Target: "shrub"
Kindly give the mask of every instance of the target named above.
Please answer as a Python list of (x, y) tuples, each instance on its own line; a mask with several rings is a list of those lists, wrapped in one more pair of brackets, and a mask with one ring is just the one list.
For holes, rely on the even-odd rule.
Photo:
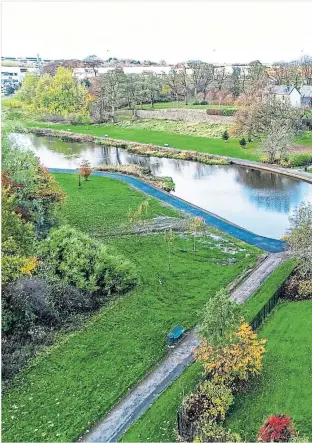
[(205, 381), (200, 386), (198, 390), (187, 397), (182, 406), (184, 416), (187, 421), (191, 423), (197, 422), (199, 419), (211, 422), (215, 421), (218, 422), (225, 420), (225, 415), (233, 400), (233, 397), (230, 389), (222, 385), (216, 385), (210, 381)]
[(193, 105), (208, 105), (208, 102), (205, 100), (201, 100), (203, 101), (194, 101)]
[(61, 228), (52, 230), (42, 246), (42, 256), (47, 263), (48, 272), (53, 276), (64, 281), (67, 285), (72, 285), (78, 288), (93, 292), (101, 291), (101, 295), (108, 295), (115, 291), (121, 293), (133, 287), (136, 283), (136, 274), (134, 268), (128, 261), (121, 257), (116, 257), (108, 253), (107, 248), (100, 243), (92, 239), (88, 235), (67, 226), (62, 226)]
[(68, 119), (72, 125), (87, 125), (91, 123), (91, 119), (88, 115), (84, 114), (81, 114), (77, 113), (79, 114), (74, 114), (69, 116)]
[(98, 307), (98, 304), (94, 297), (90, 296), (87, 292), (70, 285), (65, 284), (63, 281), (50, 281), (49, 284), (50, 289), (48, 297), (50, 302), (54, 309), (60, 319), (65, 318), (69, 315), (78, 313), (82, 313), (86, 311), (92, 310)]
[(82, 160), (81, 165), (80, 163), (79, 171), (80, 175), (82, 175), (85, 179), (87, 181), (89, 176), (91, 175), (92, 171), (92, 169), (89, 161), (87, 160)]
[(30, 326), (37, 323), (48, 324), (53, 323), (56, 317), (56, 314), (51, 303), (49, 302), (50, 289), (47, 283), (44, 279), (38, 279), (22, 277), (7, 285), (3, 293), (3, 302), (6, 313), (5, 333), (13, 329), (23, 331), (25, 332)]
[(261, 427), (258, 433), (257, 441), (274, 442), (285, 442), (289, 441), (291, 437), (295, 435), (296, 433), (292, 425), (292, 420), (289, 416), (285, 415), (279, 415), (277, 416), (271, 415), (265, 422)]
[(247, 143), (244, 137), (239, 141), (239, 144), (244, 148), (245, 147)]
[(200, 421), (198, 424), (196, 433), (197, 433), (194, 443), (209, 442), (240, 442), (241, 440), (240, 436), (237, 434), (225, 429), (225, 428), (216, 422)]
[(290, 166), (296, 167), (297, 166), (304, 166), (312, 164), (312, 154), (297, 154), (290, 157)]
[(207, 114), (210, 115), (215, 115), (228, 116), (232, 116), (236, 111), (235, 109), (227, 108), (219, 108), (221, 109), (215, 108), (208, 108), (206, 111)]
[(299, 283), (299, 289), (298, 293), (299, 297), (303, 299), (312, 298), (312, 280), (307, 280)]
[(225, 141), (227, 141), (229, 139), (229, 135), (227, 130), (225, 130), (222, 135), (222, 139)]

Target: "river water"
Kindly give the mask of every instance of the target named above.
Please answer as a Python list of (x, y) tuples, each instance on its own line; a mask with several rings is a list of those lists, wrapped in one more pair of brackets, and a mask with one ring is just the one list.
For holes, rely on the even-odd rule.
[(93, 167), (102, 164), (131, 164), (148, 165), (154, 175), (163, 176), (172, 176), (177, 188), (173, 194), (185, 200), (222, 217), (242, 227), (262, 236), (278, 239), (282, 237), (289, 226), (289, 218), (295, 207), (304, 201), (312, 202), (312, 184), (277, 174), (234, 165), (221, 166), (213, 165), (204, 165), (199, 163), (181, 160), (144, 157), (128, 153), (124, 150), (111, 147), (105, 147), (91, 143), (79, 143), (65, 142), (52, 137), (39, 137), (33, 134), (12, 134), (15, 143), (21, 147), (32, 150), (40, 159), (44, 166), (54, 168), (77, 168), (82, 159), (88, 159)]

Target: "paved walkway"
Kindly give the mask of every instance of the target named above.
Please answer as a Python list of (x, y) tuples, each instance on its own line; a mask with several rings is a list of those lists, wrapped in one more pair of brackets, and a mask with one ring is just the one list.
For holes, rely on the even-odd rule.
[[(104, 420), (100, 421), (90, 432), (83, 437), (82, 441), (87, 442), (111, 442), (118, 441), (129, 427), (146, 411), (157, 398), (183, 371), (193, 361), (193, 351), (199, 346), (200, 342), (195, 330), (192, 330), (180, 344), (165, 358), (161, 364), (157, 367), (111, 410)], [(247, 278), (232, 294), (231, 298), (241, 304), (248, 299), (277, 266), (285, 260), (285, 253), (278, 254), (270, 254)]]
[[(234, 224), (212, 213), (194, 205), (178, 197), (174, 196), (151, 185), (137, 178), (130, 176), (114, 173), (109, 173), (97, 171), (93, 171), (93, 175), (105, 176), (124, 181), (130, 184), (141, 191), (158, 199), (192, 216), (199, 216), (203, 218), (206, 224), (212, 226), (225, 233), (245, 242), (264, 250), (264, 251), (276, 253), (281, 252), (285, 249), (285, 242), (280, 240), (260, 236)], [(68, 169), (49, 168), (50, 172), (55, 172), (74, 173), (76, 170)]]

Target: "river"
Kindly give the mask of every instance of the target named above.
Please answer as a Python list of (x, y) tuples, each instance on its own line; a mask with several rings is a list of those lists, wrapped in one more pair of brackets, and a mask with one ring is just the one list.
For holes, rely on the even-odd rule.
[(214, 165), (204, 165), (199, 163), (181, 160), (144, 157), (129, 153), (125, 150), (112, 147), (105, 147), (91, 143), (81, 143), (65, 142), (53, 137), (40, 137), (33, 134), (12, 134), (13, 139), (18, 146), (31, 150), (40, 158), (42, 164), (51, 168), (77, 168), (83, 158), (89, 160), (92, 166), (103, 164), (130, 164), (149, 165), (153, 174), (160, 176), (171, 176), (176, 184), (176, 188), (173, 194), (187, 201), (222, 217), (244, 228), (262, 236), (279, 239), (284, 235), (289, 225), (289, 218), (295, 207), (304, 201), (312, 202), (312, 185), (308, 183), (282, 175), (235, 165), (220, 166)]

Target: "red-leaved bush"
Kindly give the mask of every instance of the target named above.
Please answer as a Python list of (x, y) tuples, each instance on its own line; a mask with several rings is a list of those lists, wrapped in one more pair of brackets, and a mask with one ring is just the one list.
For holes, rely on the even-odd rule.
[(292, 424), (292, 420), (289, 416), (285, 415), (279, 415), (277, 416), (271, 415), (265, 422), (261, 427), (258, 433), (257, 441), (272, 442), (286, 442), (290, 440), (291, 436), (297, 435), (294, 428)]

